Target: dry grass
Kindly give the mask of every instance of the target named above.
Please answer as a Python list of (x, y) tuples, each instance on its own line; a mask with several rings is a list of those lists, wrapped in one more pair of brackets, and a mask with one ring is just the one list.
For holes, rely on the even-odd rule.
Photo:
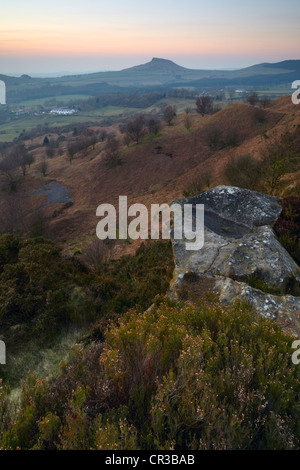
[[(49, 218), (49, 234), (53, 239), (67, 250), (72, 251), (75, 242), (80, 248), (96, 239), (95, 230), (97, 222), (96, 209), (99, 204), (106, 203), (117, 205), (119, 195), (127, 195), (129, 204), (136, 202), (144, 203), (149, 207), (151, 203), (169, 202), (181, 196), (188, 182), (205, 172), (212, 172), (212, 185), (225, 184), (224, 169), (230, 158), (244, 154), (250, 154), (259, 159), (265, 146), (277, 138), (288, 129), (293, 130), (300, 122), (300, 107), (292, 105), (290, 97), (275, 100), (265, 112), (265, 122), (261, 123), (256, 122), (255, 117), (258, 108), (242, 104), (234, 104), (212, 116), (191, 115), (193, 129), (187, 133), (184, 123), (184, 115), (178, 115), (173, 126), (164, 126), (161, 137), (122, 150), (123, 165), (112, 169), (107, 169), (103, 160), (104, 143), (98, 143), (93, 151), (90, 147), (87, 156), (76, 155), (72, 163), (68, 161), (65, 154), (49, 160), (49, 168), (47, 176), (43, 178), (38, 170), (38, 165), (44, 155), (43, 136), (30, 141), (30, 145), (40, 145), (33, 151), (36, 161), (29, 171), (23, 188), (27, 196), (31, 196), (32, 191), (53, 180), (65, 185), (68, 189), (74, 202), (73, 206), (65, 208), (60, 205), (52, 205), (47, 207), (46, 211)], [(240, 145), (214, 152), (209, 146), (207, 140), (207, 129), (211, 126), (217, 126), (222, 129), (230, 127), (238, 130), (242, 137)], [(27, 197), (34, 208), (41, 204), (41, 197)], [(135, 250), (138, 243), (121, 245), (128, 252)], [(157, 146), (162, 147), (158, 152)], [(117, 132), (116, 126), (113, 130)]]

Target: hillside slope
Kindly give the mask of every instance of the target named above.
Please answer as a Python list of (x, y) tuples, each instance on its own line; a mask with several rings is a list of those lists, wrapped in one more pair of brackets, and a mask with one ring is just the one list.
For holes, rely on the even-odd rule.
[[(48, 219), (49, 236), (65, 248), (72, 251), (94, 239), (97, 221), (96, 210), (99, 204), (110, 203), (118, 207), (118, 195), (127, 195), (129, 205), (135, 202), (143, 203), (148, 207), (153, 203), (169, 203), (173, 200), (182, 196), (185, 189), (197, 178), (206, 175), (207, 186), (229, 183), (223, 173), (228, 161), (241, 155), (251, 155), (259, 161), (269, 147), (279, 139), (285, 132), (295, 130), (300, 123), (300, 107), (294, 106), (288, 97), (273, 102), (269, 109), (264, 110), (244, 104), (234, 104), (212, 116), (190, 115), (192, 122), (192, 129), (188, 132), (185, 127), (185, 115), (178, 115), (173, 126), (164, 126), (161, 136), (152, 140), (148, 138), (138, 145), (123, 146), (121, 153), (122, 164), (114, 168), (108, 169), (104, 157), (105, 143), (98, 142), (94, 149), (90, 147), (86, 155), (82, 152), (77, 153), (71, 165), (68, 160), (66, 146), (63, 155), (47, 160), (48, 168), (46, 177), (42, 176), (39, 167), (45, 153), (43, 145), (44, 135), (26, 144), (35, 149), (31, 151), (36, 161), (23, 180), (21, 189), (23, 197), (34, 212), (46, 200), (45, 196), (34, 196), (33, 191), (52, 181), (56, 181), (67, 188), (74, 204), (49, 204), (43, 210)], [(292, 173), (285, 176), (281, 194), (291, 193), (299, 182), (299, 173)], [(127, 252), (136, 247), (134, 243), (121, 247)], [(58, 138), (53, 135), (49, 138)]]

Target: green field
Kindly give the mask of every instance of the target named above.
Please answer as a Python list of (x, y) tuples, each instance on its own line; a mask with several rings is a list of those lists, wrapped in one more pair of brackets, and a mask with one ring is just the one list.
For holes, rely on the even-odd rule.
[[(70, 125), (86, 122), (96, 122), (108, 117), (118, 117), (142, 113), (161, 112), (162, 108), (169, 105), (175, 105), (178, 113), (183, 113), (187, 107), (195, 109), (195, 99), (171, 98), (163, 98), (146, 108), (138, 108), (115, 106), (116, 101), (112, 101), (114, 106), (110, 105), (97, 109), (81, 112), (76, 116), (52, 116), (47, 113), (54, 107), (69, 106), (71, 100), (74, 107), (79, 106), (81, 101), (85, 101), (98, 95), (113, 94), (132, 94), (132, 90), (135, 86), (138, 93), (151, 94), (154, 90), (162, 96), (169, 90), (176, 88), (188, 87), (189, 81), (204, 79), (218, 79), (218, 85), (212, 81), (212, 88), (205, 89), (200, 84), (196, 86), (191, 83), (190, 87), (196, 89), (200, 95), (205, 90), (215, 96), (221, 91), (225, 92), (224, 101), (216, 101), (215, 105), (222, 108), (228, 104), (242, 100), (243, 96), (233, 91), (239, 88), (250, 91), (254, 88), (260, 97), (266, 95), (273, 99), (283, 95), (292, 95), (291, 70), (300, 71), (300, 61), (288, 61), (276, 64), (262, 64), (235, 71), (227, 71), (189, 70), (162, 59), (153, 59), (150, 63), (117, 72), (106, 72), (83, 75), (78, 75), (55, 78), (34, 79), (27, 77), (20, 78), (0, 76), (7, 84), (7, 96), (10, 109), (29, 109), (33, 113), (19, 116), (11, 114), (5, 116), (2, 122), (9, 116), (10, 120), (0, 124), (0, 142), (9, 142), (20, 135), (23, 130), (27, 131), (39, 125), (54, 127)], [(238, 85), (230, 81), (235, 77), (244, 78), (249, 76), (253, 80), (254, 86)], [(261, 76), (275, 77), (289, 77), (288, 79), (280, 78), (287, 83), (272, 83), (272, 77), (269, 84), (261, 84)], [(127, 105), (128, 101), (120, 100), (123, 105)], [(94, 106), (86, 106), (82, 109), (88, 109)], [(167, 88), (159, 87), (167, 83)], [(150, 85), (156, 88), (148, 89)], [(35, 116), (36, 111), (41, 114)], [(134, 106), (139, 103), (130, 103)]]
[[(112, 106), (107, 106), (93, 111), (79, 113), (79, 115), (69, 116), (53, 116), (46, 114), (37, 116), (31, 115), (27, 115), (16, 117), (11, 121), (0, 125), (0, 142), (10, 142), (15, 138), (19, 136), (22, 131), (27, 131), (39, 125), (54, 127), (60, 127), (73, 124), (88, 122), (96, 122), (109, 117), (128, 116), (143, 113), (159, 112), (164, 107), (170, 105), (175, 105), (178, 113), (184, 112), (187, 107), (194, 107), (194, 100), (189, 99), (171, 98), (167, 98), (160, 100), (152, 106), (146, 109), (136, 108), (128, 108)], [(26, 102), (20, 103), (20, 107), (23, 107), (34, 108), (29, 105), (35, 101), (45, 101), (43, 100), (32, 100), (32, 102)], [(70, 98), (65, 96), (65, 99)]]
[(87, 100), (92, 96), (84, 95), (78, 95), (63, 95), (56, 98), (52, 97), (28, 100), (26, 101), (21, 101), (16, 105), (11, 105), (12, 108), (17, 107), (24, 108), (28, 108), (34, 110), (38, 110), (40, 106), (47, 107), (45, 108), (60, 106), (60, 104), (64, 105), (71, 101), (76, 101)]
[(110, 117), (133, 114), (142, 110), (133, 108), (121, 108), (110, 106), (104, 108), (75, 116), (52, 116), (48, 115), (34, 116), (24, 116), (4, 124), (0, 125), (0, 142), (10, 142), (15, 138), (19, 136), (22, 131), (27, 131), (39, 125), (54, 127), (60, 127), (73, 124), (88, 122), (96, 122), (106, 117)]
[[(60, 127), (73, 124), (88, 122), (96, 122), (109, 117), (120, 117), (143, 113), (158, 113), (165, 107), (171, 105), (176, 107), (178, 113), (184, 113), (187, 108), (195, 108), (195, 99), (187, 99), (171, 97), (167, 97), (160, 100), (146, 109), (112, 106), (107, 106), (86, 112), (80, 112), (79, 115), (69, 116), (54, 116), (47, 114), (42, 114), (38, 116), (30, 115), (15, 117), (9, 122), (0, 125), (0, 142), (9, 142), (20, 135), (23, 130), (27, 131), (39, 125), (54, 127)], [(21, 102), (10, 109), (19, 108), (27, 108), (33, 111), (38, 111), (40, 106), (44, 106), (49, 110), (53, 107), (59, 106), (67, 103), (71, 100), (80, 102), (89, 98), (87, 95), (67, 95), (56, 98), (45, 98)], [(259, 89), (256, 90), (259, 96), (269, 96), (271, 100), (281, 96), (287, 96), (292, 94), (292, 90), (285, 85), (281, 85), (267, 90)], [(228, 91), (225, 95), (225, 100), (215, 102), (216, 106), (223, 108), (232, 103)], [(242, 101), (242, 96), (233, 92), (234, 103), (239, 97)], [(49, 105), (52, 101), (52, 106)]]
[(25, 116), (7, 123), (0, 125), (0, 142), (9, 142), (20, 135), (21, 132), (30, 130), (38, 125), (54, 127), (59, 127), (71, 124), (81, 123), (85, 122), (89, 120), (96, 120), (100, 116), (89, 116), (85, 115), (73, 116), (55, 116), (46, 115), (42, 116)]

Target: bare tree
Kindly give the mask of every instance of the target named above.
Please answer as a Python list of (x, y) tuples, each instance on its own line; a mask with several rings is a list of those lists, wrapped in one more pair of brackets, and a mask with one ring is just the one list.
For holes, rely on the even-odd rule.
[(55, 156), (55, 143), (52, 139), (46, 147), (46, 156), (51, 159)]
[(184, 121), (185, 129), (186, 127), (187, 131), (190, 131), (192, 126), (192, 122), (191, 117), (189, 113), (186, 113)]
[(262, 97), (260, 101), (260, 105), (264, 108), (268, 107), (271, 101), (270, 97), (269, 97), (265, 95), (265, 96)]
[(150, 118), (150, 119), (148, 122), (148, 128), (150, 135), (155, 136), (160, 132), (161, 126), (160, 122), (158, 119), (154, 118)]
[(102, 270), (103, 264), (107, 263), (111, 258), (113, 249), (115, 244), (115, 240), (101, 240), (97, 239), (84, 249), (82, 255), (82, 260), (85, 265), (92, 271), (97, 271)]
[(253, 92), (249, 95), (248, 96), (246, 100), (250, 105), (255, 106), (259, 101), (259, 100), (258, 96), (256, 92)]
[(99, 137), (101, 142), (104, 142), (106, 140), (107, 136), (107, 131), (104, 129), (100, 131)]
[(233, 90), (229, 90), (228, 92), (230, 101), (233, 101), (235, 95), (235, 91)]
[(71, 164), (74, 158), (75, 153), (75, 149), (73, 144), (69, 143), (67, 149), (67, 157), (70, 163)]
[(19, 161), (18, 157), (16, 153), (12, 152), (2, 157), (0, 161), (0, 172), (5, 178), (7, 182), (9, 191), (15, 191), (17, 188), (18, 183), (20, 180), (20, 176), (18, 171)]
[(10, 232), (13, 233), (22, 233), (26, 230), (26, 226), (25, 219), (28, 212), (27, 201), (23, 193), (19, 188), (14, 191), (9, 193), (5, 192), (1, 195), (0, 218), (0, 233)]
[(201, 96), (203, 97), (198, 97), (195, 104), (196, 104), (197, 112), (203, 116), (207, 114), (211, 114), (213, 111), (213, 100), (211, 97), (207, 96)]
[(43, 159), (39, 166), (39, 169), (42, 175), (45, 177), (47, 173), (48, 169), (48, 164), (46, 160), (44, 159)]
[(21, 169), (23, 176), (27, 175), (26, 174), (26, 169), (27, 165), (30, 166), (32, 162), (33, 163), (34, 159), (33, 157), (28, 151), (23, 142), (13, 146), (10, 152), (9, 158), (12, 158), (15, 162)]
[(122, 164), (122, 160), (120, 156), (120, 142), (113, 133), (107, 139), (105, 147), (105, 153), (104, 160), (108, 168), (113, 168), (117, 166)]
[(140, 141), (144, 136), (146, 131), (145, 128), (145, 119), (143, 115), (140, 115), (130, 120), (125, 124), (124, 131), (131, 140), (133, 140), (137, 145)]
[(168, 124), (170, 127), (173, 121), (174, 117), (176, 117), (176, 106), (170, 106), (172, 105), (165, 107), (163, 114), (164, 119)]

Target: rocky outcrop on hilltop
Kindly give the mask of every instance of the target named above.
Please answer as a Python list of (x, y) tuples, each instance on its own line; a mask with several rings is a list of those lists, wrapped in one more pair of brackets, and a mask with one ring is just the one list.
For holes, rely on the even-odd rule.
[(171, 289), (171, 295), (192, 300), (201, 297), (208, 291), (214, 292), (224, 304), (230, 304), (239, 299), (248, 302), (259, 314), (275, 320), (288, 332), (295, 335), (300, 334), (300, 277), (300, 268), (279, 242), (272, 228), (280, 215), (282, 208), (277, 198), (245, 189), (234, 187), (221, 186), (191, 198), (184, 198), (174, 202), (181, 204), (204, 204), (205, 211), (204, 222), (204, 247), (200, 250), (188, 252), (185, 248), (185, 240), (172, 240), (175, 259), (175, 267), (174, 278)]

